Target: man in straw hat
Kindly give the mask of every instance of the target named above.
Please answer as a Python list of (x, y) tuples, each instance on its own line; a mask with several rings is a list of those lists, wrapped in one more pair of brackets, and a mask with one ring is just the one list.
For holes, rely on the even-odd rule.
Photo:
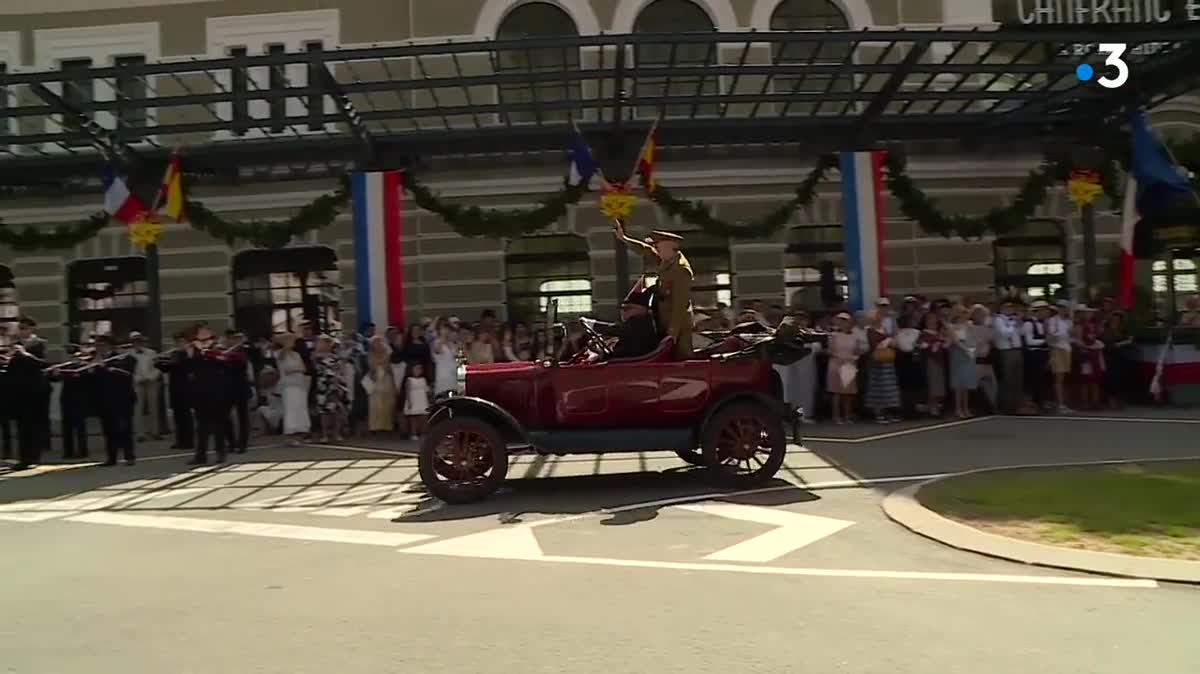
[(692, 354), (692, 321), (690, 315), (691, 287), (694, 276), (690, 263), (679, 249), (683, 239), (680, 235), (670, 232), (655, 230), (644, 240), (635, 239), (626, 235), (622, 222), (618, 219), (613, 222), (616, 237), (645, 259), (657, 263), (657, 281), (654, 289), (658, 327), (675, 340), (675, 358), (682, 360), (690, 358)]

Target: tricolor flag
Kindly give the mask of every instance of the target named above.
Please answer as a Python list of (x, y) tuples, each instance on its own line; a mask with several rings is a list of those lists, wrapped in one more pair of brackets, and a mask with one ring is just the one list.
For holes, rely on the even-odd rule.
[(1118, 276), (1117, 303), (1127, 310), (1133, 306), (1135, 260), (1134, 249), (1135, 233), (1141, 221), (1170, 208), (1180, 196), (1191, 191), (1190, 181), (1173, 163), (1166, 149), (1150, 130), (1143, 112), (1134, 112), (1131, 121), (1131, 159), (1123, 206)]
[(590, 186), (590, 181), (598, 171), (598, 167), (593, 157), (585, 137), (577, 127), (573, 126), (569, 147), (570, 163), (568, 172), (567, 183), (572, 186), (582, 187), (586, 188)]
[(863, 310), (874, 305), (876, 300), (886, 295), (885, 257), (883, 244), (886, 239), (884, 184), (882, 172), (884, 151), (841, 152), (840, 165), (842, 195), (844, 240), (850, 308), (855, 311)]
[(404, 287), (403, 280), (401, 195), (402, 191), (402, 178), (400, 170), (383, 171), (354, 173), (352, 180), (354, 242), (356, 273), (357, 320), (359, 324), (372, 323), (382, 326), (404, 326)]
[(182, 182), (181, 161), (178, 151), (171, 154), (159, 193), (157, 206), (161, 209), (169, 219), (177, 223), (184, 222), (184, 203)]
[(104, 196), (104, 210), (113, 218), (124, 224), (129, 224), (147, 210), (139, 198), (130, 191), (124, 178), (118, 172), (114, 165), (110, 164), (105, 167), (103, 181), (105, 191)]
[(657, 150), (657, 120), (652, 126), (639, 153), (636, 166), (636, 171), (640, 178), (640, 183), (648, 194), (653, 193), (656, 187), (655, 170)]

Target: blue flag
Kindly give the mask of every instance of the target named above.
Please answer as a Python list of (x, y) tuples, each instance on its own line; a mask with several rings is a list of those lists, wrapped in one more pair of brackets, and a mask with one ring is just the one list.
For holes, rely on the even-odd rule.
[(1134, 112), (1131, 121), (1131, 144), (1132, 148), (1130, 170), (1137, 187), (1136, 202), (1137, 213), (1143, 218), (1151, 216), (1172, 206), (1181, 195), (1190, 193), (1191, 187), (1188, 179), (1171, 160), (1167, 151), (1149, 128), (1144, 113)]
[(598, 168), (593, 158), (585, 138), (578, 128), (573, 126), (569, 147), (570, 163), (567, 181), (569, 185), (576, 186), (588, 187), (593, 176), (598, 172)]

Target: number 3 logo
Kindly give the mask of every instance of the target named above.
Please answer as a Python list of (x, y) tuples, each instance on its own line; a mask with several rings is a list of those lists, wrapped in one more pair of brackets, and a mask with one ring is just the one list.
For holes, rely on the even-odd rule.
[(1117, 69), (1116, 78), (1105, 76), (1098, 79), (1098, 83), (1105, 88), (1114, 89), (1121, 87), (1127, 82), (1130, 73), (1128, 65), (1122, 58), (1127, 48), (1127, 43), (1100, 43), (1097, 51), (1108, 55), (1103, 65)]

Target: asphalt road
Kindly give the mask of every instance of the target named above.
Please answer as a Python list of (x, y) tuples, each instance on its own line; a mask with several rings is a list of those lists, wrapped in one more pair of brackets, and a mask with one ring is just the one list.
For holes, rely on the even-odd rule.
[(1164, 674), (1200, 672), (1200, 648), (1193, 633), (1200, 589), (1021, 566), (957, 551), (908, 533), (882, 517), (879, 497), (913, 477), (988, 466), (1200, 455), (1200, 420), (1171, 423), (993, 419), (935, 429), (876, 427), (794, 448), (776, 486), (756, 493), (719, 495), (699, 471), (683, 469), (668, 455), (519, 459), (508, 487), (485, 504), (439, 508), (416, 487), (415, 462), (383, 450), (350, 451), (327, 448), (261, 448), (222, 468), (188, 469), (178, 457), (144, 461), (133, 467), (82, 468), (0, 480), (0, 673), (269, 673), (654, 672), (1005, 673), (1035, 669), (1056, 674), (1146, 671)]

